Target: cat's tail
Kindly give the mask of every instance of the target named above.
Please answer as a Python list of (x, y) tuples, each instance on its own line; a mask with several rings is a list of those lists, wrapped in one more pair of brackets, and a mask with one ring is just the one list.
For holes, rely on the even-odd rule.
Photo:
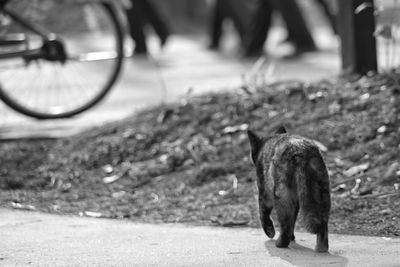
[(327, 225), (329, 218), (330, 204), (330, 191), (329, 178), (325, 164), (319, 152), (317, 153), (313, 153), (312, 157), (304, 158), (300, 159), (301, 163), (297, 164), (297, 168), (295, 172), (300, 208), (303, 218), (305, 228), (311, 233), (319, 233), (327, 231)]

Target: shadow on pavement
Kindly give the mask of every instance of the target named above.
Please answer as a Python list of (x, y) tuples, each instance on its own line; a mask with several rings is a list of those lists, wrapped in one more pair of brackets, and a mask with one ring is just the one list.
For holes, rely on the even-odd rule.
[(314, 250), (300, 245), (295, 242), (291, 242), (288, 248), (279, 248), (275, 247), (275, 240), (269, 240), (265, 242), (265, 246), (270, 255), (274, 257), (278, 257), (296, 266), (301, 266), (299, 267), (308, 266), (322, 266), (339, 267), (346, 266), (348, 262), (348, 259), (344, 257), (327, 253), (318, 253), (314, 252)]

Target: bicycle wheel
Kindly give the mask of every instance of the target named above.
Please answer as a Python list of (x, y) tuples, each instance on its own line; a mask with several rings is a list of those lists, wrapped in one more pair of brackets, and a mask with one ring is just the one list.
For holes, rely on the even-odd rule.
[[(31, 60), (21, 57), (0, 60), (0, 98), (13, 109), (26, 115), (40, 119), (50, 119), (71, 117), (92, 107), (103, 99), (115, 82), (121, 69), (123, 57), (123, 35), (122, 28), (116, 13), (110, 4), (87, 0), (72, 1), (68, 0), (12, 0), (7, 4), (6, 9), (21, 17), (31, 25), (50, 33), (54, 33), (57, 39), (62, 41), (63, 50), (65, 58), (53, 60), (38, 58)], [(45, 41), (42, 37), (16, 22), (14, 17), (7, 27), (7, 34), (22, 33), (25, 37), (25, 43), (13, 46), (15, 50), (39, 48), (45, 46)], [(0, 54), (9, 52), (10, 46), (5, 49), (0, 48)]]

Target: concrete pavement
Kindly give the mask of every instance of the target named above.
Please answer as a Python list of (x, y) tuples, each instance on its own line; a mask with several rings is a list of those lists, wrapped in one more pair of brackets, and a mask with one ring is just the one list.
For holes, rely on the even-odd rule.
[(315, 254), (312, 249), (315, 244), (315, 235), (303, 233), (296, 233), (297, 243), (292, 243), (289, 249), (279, 249), (274, 246), (274, 242), (269, 240), (260, 229), (207, 227), (199, 227), (180, 225), (155, 225), (135, 223), (124, 221), (53, 215), (41, 213), (0, 209), (0, 266), (138, 266), (283, 266), (400, 266), (400, 239), (376, 237), (330, 235), (330, 254)]

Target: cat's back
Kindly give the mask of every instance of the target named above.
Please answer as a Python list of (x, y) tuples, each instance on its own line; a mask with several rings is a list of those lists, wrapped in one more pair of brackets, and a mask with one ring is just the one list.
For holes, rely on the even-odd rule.
[(320, 155), (319, 150), (315, 143), (311, 140), (307, 138), (297, 135), (281, 134), (273, 137), (267, 144), (269, 156), (271, 160), (279, 161), (290, 160), (294, 157), (311, 158)]

